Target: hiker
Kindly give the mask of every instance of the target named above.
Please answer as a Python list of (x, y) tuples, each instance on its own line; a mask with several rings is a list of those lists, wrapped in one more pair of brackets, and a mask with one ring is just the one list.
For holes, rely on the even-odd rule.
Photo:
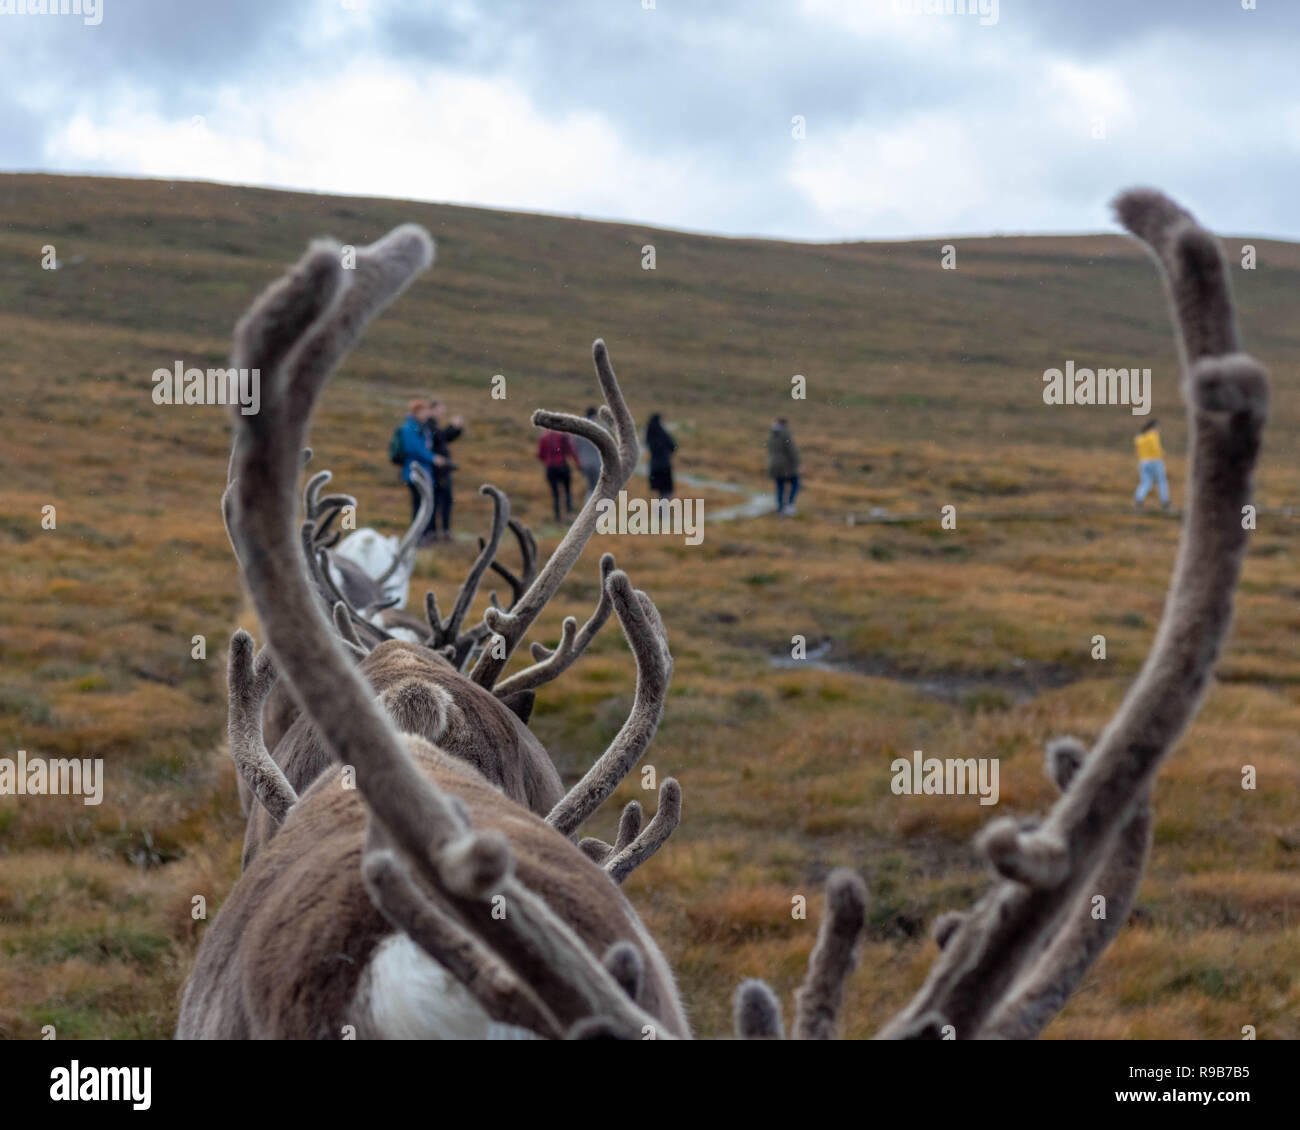
[(401, 480), (407, 484), (411, 497), (413, 520), (419, 510), (420, 496), (414, 483), (415, 467), (421, 468), (433, 480), (433, 458), (426, 430), (426, 422), (429, 416), (429, 406), (427, 401), (415, 398), (409, 402), (407, 416), (394, 432), (390, 441), (389, 455), (392, 462), (401, 466)]
[(671, 459), (676, 449), (676, 443), (663, 425), (659, 413), (655, 413), (650, 416), (646, 431), (646, 446), (649, 452), (649, 483), (651, 490), (655, 491), (660, 499), (672, 499), (674, 491)]
[(1171, 506), (1163, 451), (1157, 428), (1157, 420), (1153, 418), (1142, 427), (1135, 439), (1135, 445), (1139, 462), (1140, 480), (1134, 498), (1134, 508), (1141, 508), (1143, 501), (1153, 485), (1157, 488), (1163, 509), (1168, 510)]
[[(595, 490), (602, 466), (599, 451), (591, 440), (575, 435), (574, 440), (578, 456), (578, 463), (587, 481), (588, 487), (588, 497)], [(586, 417), (594, 422), (598, 419), (596, 406), (589, 406), (586, 410)]]
[(579, 463), (578, 451), (570, 434), (547, 429), (540, 438), (536, 456), (544, 464), (547, 480), (552, 496), (555, 519), (558, 525), (564, 522), (560, 508), (560, 490), (563, 489), (566, 515), (572, 515), (570, 460)]
[(432, 456), (432, 468), (434, 491), (434, 508), (424, 541), (452, 541), (450, 526), (452, 506), (452, 472), (458, 468), (451, 458), (448, 445), (460, 437), (464, 429), (464, 418), (459, 415), (451, 417), (444, 426), (447, 415), (446, 405), (440, 398), (429, 396), (429, 413), (424, 425)]
[[(777, 514), (784, 516), (795, 515), (794, 499), (799, 490), (799, 455), (786, 418), (778, 418), (773, 422), (768, 438), (768, 474), (775, 482)], [(786, 493), (787, 487), (789, 492), (787, 500)]]

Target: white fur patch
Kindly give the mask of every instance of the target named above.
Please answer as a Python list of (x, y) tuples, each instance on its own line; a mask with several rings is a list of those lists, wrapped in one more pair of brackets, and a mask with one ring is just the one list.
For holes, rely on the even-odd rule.
[(379, 944), (358, 986), (356, 1003), (360, 1029), (379, 1039), (448, 1040), (535, 1039), (536, 1034), (522, 1028), (493, 1021), (464, 986), (406, 935), (398, 932)]
[(381, 613), (377, 613), (369, 620), (375, 626), (383, 629), (393, 638), (413, 643), (424, 644), (427, 638), (427, 634), (418, 633), (412, 629), (399, 626), (385, 627)]
[[(371, 578), (377, 580), (392, 564), (401, 540), (394, 536), (385, 536), (368, 527), (353, 531), (334, 548), (334, 553), (355, 563)], [(416, 561), (415, 552), (408, 552), (407, 557), (382, 586), (385, 599), (400, 598), (397, 607), (405, 607), (408, 599), (410, 581)], [(336, 584), (341, 583), (341, 574), (334, 577)]]

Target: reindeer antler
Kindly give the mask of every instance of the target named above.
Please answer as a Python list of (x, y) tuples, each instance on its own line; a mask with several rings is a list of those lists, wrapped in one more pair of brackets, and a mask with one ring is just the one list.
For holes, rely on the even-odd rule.
[[(329, 609), (337, 625), (338, 620), (335, 610), (341, 606), (351, 624), (353, 636), (359, 637), (358, 644), (366, 651), (392, 637), (382, 629), (369, 622), (356, 608), (336, 584), (331, 573), (328, 553), (323, 549), (317, 549), (314, 542), (315, 527), (310, 519), (300, 524), (300, 545), (307, 567), (307, 571), (314, 584), (318, 596), (325, 608)], [(346, 641), (351, 642), (351, 636), (340, 635)]]
[[(1134, 807), (1108, 857), (1091, 876), (1073, 908), (1066, 911), (1055, 936), (1014, 985), (980, 1032), (983, 1038), (1034, 1039), (1065, 1004), (1096, 959), (1124, 925), (1134, 901), (1150, 848), (1152, 817), (1149, 795), (1143, 795)], [(1061, 739), (1048, 745), (1048, 772), (1063, 793), (1088, 754), (1075, 739)], [(1093, 897), (1105, 899), (1105, 916), (1097, 920), (1093, 913)]]
[(554, 652), (538, 642), (531, 645), (531, 653), (537, 662), (509, 677), (495, 686), (493, 691), (500, 699), (521, 691), (533, 689), (555, 679), (572, 665), (585, 650), (607, 620), (614, 607), (607, 582), (615, 567), (613, 554), (605, 553), (601, 559), (601, 594), (595, 610), (579, 632), (575, 617), (566, 617), (563, 622), (561, 639)]
[[(492, 570), (502, 577), (510, 587), (512, 592), (511, 608), (516, 604), (535, 579), (537, 570), (538, 549), (535, 537), (530, 528), (522, 524), (518, 519), (511, 517), (507, 524), (515, 537), (521, 551), (522, 565), (521, 573), (517, 575), (494, 558), (491, 564)], [(480, 551), (485, 547), (485, 541), (480, 537), (478, 541)]]
[(510, 505), (508, 497), (494, 486), (484, 483), (479, 493), (491, 497), (493, 504), (493, 521), (487, 541), (480, 540), (480, 552), (459, 592), (451, 613), (445, 621), (440, 617), (436, 595), (430, 590), (426, 595), (426, 611), (431, 631), (429, 646), (439, 650), (450, 645), (454, 649), (461, 641), (460, 629), (477, 593), (483, 576), (495, 556), (509, 519)]
[(426, 529), (433, 511), (434, 499), (434, 490), (432, 480), (424, 468), (417, 464), (412, 467), (414, 474), (413, 484), (419, 498), (416, 512), (408, 528), (400, 540), (389, 566), (380, 577), (376, 578), (376, 584), (382, 586), (394, 573), (413, 550)]
[(661, 717), (673, 665), (664, 625), (655, 606), (645, 593), (633, 589), (627, 575), (620, 570), (611, 570), (604, 585), (636, 660), (637, 676), (635, 696), (629, 716), (606, 751), (546, 817), (547, 822), (567, 836), (572, 836), (586, 819), (610, 796), (639, 760), (653, 737)]
[(265, 648), (254, 658), (252, 637), (241, 628), (233, 634), (230, 645), (228, 667), (229, 698), (228, 709), (228, 735), (231, 753), (239, 773), (254, 795), (277, 823), (282, 823), (289, 810), (298, 799), (294, 790), (265, 747), (262, 729), (262, 710), (265, 700), (277, 678), (277, 673)]
[(633, 801), (628, 803), (622, 813), (615, 844), (611, 846), (594, 837), (582, 838), (578, 846), (587, 856), (604, 869), (613, 881), (620, 884), (638, 867), (659, 850), (679, 824), (681, 813), (681, 788), (676, 779), (669, 777), (662, 782), (658, 796), (658, 808), (649, 825), (642, 829), (643, 812), (640, 803)]
[[(547, 905), (514, 876), (511, 849), (500, 833), (474, 831), (459, 808), (416, 766), (403, 741), (347, 659), (299, 565), (293, 515), (297, 462), (314, 404), (331, 371), (373, 316), (433, 260), (432, 242), (423, 230), (408, 224), (357, 253), (355, 270), (343, 272), (336, 243), (318, 243), (253, 305), (236, 329), (235, 364), (263, 372), (262, 411), (255, 416), (235, 416), (238, 434), (233, 455), (234, 520), (231, 525), (252, 598), (283, 673), (336, 761), (356, 767), (357, 788), (380, 835), (362, 864), (368, 886), (391, 919), (410, 922), (409, 889), (386, 899), (396, 860), (406, 860), (435, 898), (420, 903), (423, 912), (437, 916), (442, 906), (500, 958), (565, 1030), (594, 1017), (628, 1035), (659, 1024), (633, 1002), (612, 972)], [(626, 625), (658, 615), (621, 573), (611, 575), (616, 610)], [(524, 597), (537, 593), (517, 624), (529, 624), (568, 567), (553, 559)], [(646, 662), (659, 672), (670, 664), (661, 639), (647, 634), (633, 649), (658, 649)], [(498, 919), (489, 898), (502, 897), (509, 912)], [(623, 434), (634, 445), (628, 416)], [(631, 734), (619, 748), (637, 745)]]
[(601, 454), (602, 466), (598, 482), (565, 535), (530, 586), (509, 611), (491, 607), (486, 610), (483, 621), (502, 641), (500, 646), (485, 646), (470, 677), (483, 687), (491, 690), (519, 643), (564, 580), (595, 531), (600, 503), (615, 499), (632, 474), (639, 454), (634, 421), (619, 388), (604, 342), (598, 339), (593, 346), (594, 363), (609, 411), (600, 416), (604, 423), (569, 414), (540, 411), (533, 413), (533, 423), (539, 427), (580, 435), (590, 440)]
[[(1192, 448), (1189, 503), (1169, 597), (1150, 655), (1117, 713), (1086, 758), (1077, 745), (1057, 744), (1048, 754), (1062, 794), (1041, 826), (1028, 829), (1007, 818), (986, 827), (977, 844), (1003, 878), (966, 916), (945, 915), (936, 932), (943, 949), (920, 993), (879, 1034), (886, 1038), (932, 1037), (949, 1025), (959, 1038), (1032, 1034), (1041, 1029), (1117, 929), (1141, 875), (1150, 821), (1147, 798), (1160, 763), (1195, 714), (1230, 623), (1233, 595), (1248, 537), (1241, 517), (1248, 500), (1269, 398), (1263, 369), (1238, 349), (1227, 277), (1217, 243), (1189, 214), (1159, 193), (1143, 190), (1123, 194), (1115, 206), (1125, 227), (1148, 244), (1163, 272), (1179, 332)], [(737, 994), (737, 1026), (742, 1035), (779, 1035), (779, 1010), (767, 987), (748, 981)], [(1106, 893), (1118, 902), (1116, 919), (1082, 922), (1079, 904), (1092, 892)]]

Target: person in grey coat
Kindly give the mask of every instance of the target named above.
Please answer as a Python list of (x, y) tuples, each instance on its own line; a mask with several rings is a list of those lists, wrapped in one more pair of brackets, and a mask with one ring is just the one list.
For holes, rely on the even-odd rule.
[[(578, 454), (579, 465), (588, 483), (588, 496), (594, 491), (601, 469), (601, 460), (597, 447), (589, 440), (580, 436), (573, 436)], [(597, 416), (597, 408), (590, 405), (586, 410), (586, 417), (594, 421)]]
[(795, 514), (794, 499), (800, 488), (799, 473), (799, 455), (786, 418), (779, 418), (773, 422), (768, 439), (768, 457), (769, 475), (775, 481), (777, 513), (784, 516)]

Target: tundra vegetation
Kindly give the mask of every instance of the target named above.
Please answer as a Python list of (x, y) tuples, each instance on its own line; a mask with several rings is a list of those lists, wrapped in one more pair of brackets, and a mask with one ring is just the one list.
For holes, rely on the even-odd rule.
[[(12, 1035), (170, 1035), (199, 940), (239, 875), (244, 825), (226, 744), (225, 642), (236, 622), (262, 637), (243, 602), (216, 510), (229, 444), (220, 408), (153, 405), (149, 377), (163, 356), (205, 368), (227, 364), (230, 326), (256, 293), (323, 230), (365, 242), (409, 218), (434, 233), (440, 263), (377, 321), (329, 389), (312, 427), (320, 459), (358, 500), (362, 523), (399, 534), (410, 514), (381, 451), (401, 402), (432, 382), (472, 418), (475, 463), (459, 472), (460, 529), (488, 528), (492, 502), (468, 490), (486, 479), (502, 489), (548, 555), (557, 542), (531, 456), (530, 410), (591, 399), (574, 346), (599, 331), (614, 345), (633, 412), (679, 420), (685, 470), (762, 489), (762, 435), (779, 408), (802, 441), (807, 489), (796, 521), (710, 526), (700, 547), (640, 537), (596, 538), (534, 631), (553, 644), (565, 614), (584, 622), (600, 595), (599, 553), (612, 552), (656, 602), (672, 638), (673, 688), (647, 764), (683, 782), (687, 811), (672, 841), (622, 886), (674, 970), (697, 1036), (730, 1032), (734, 986), (761, 971), (784, 1003), (804, 979), (831, 867), (858, 869), (868, 884), (860, 973), (846, 982), (841, 1032), (867, 1036), (902, 1009), (940, 959), (926, 929), (946, 912), (968, 911), (991, 880), (970, 840), (989, 815), (972, 797), (894, 795), (888, 765), (911, 755), (1000, 757), (1002, 812), (1033, 816), (1054, 801), (1040, 751), (1059, 733), (1098, 738), (1151, 647), (1173, 563), (1178, 523), (1124, 511), (1134, 477), (1128, 410), (1043, 406), (1041, 371), (1062, 355), (1150, 366), (1178, 503), (1188, 481), (1177, 362), (1151, 261), (1120, 237), (969, 241), (957, 272), (939, 270), (937, 244), (798, 247), (386, 201), (340, 200), (196, 185), (7, 176), (0, 185), (9, 225), (0, 237), (7, 415), (0, 535), (6, 539), (2, 724), (8, 751), (107, 759), (105, 801), (1, 799), (0, 1023)], [(1298, 1036), (1297, 697), (1294, 519), (1273, 511), (1295, 497), (1293, 381), (1300, 250), (1261, 242), (1259, 270), (1241, 272), (1225, 239), (1245, 342), (1270, 368), (1275, 392), (1254, 499), (1261, 509), (1238, 589), (1235, 624), (1198, 718), (1162, 769), (1151, 798), (1153, 852), (1129, 918), (1047, 1036), (1235, 1036), (1249, 1023), (1263, 1036)], [(571, 786), (627, 718), (636, 671), (618, 632), (604, 632), (564, 677), (540, 690), (530, 724)], [(418, 558), (411, 590), (453, 593), (479, 552), (473, 538)], [(633, 774), (585, 830), (613, 844), (620, 807), (651, 796)], [(834, 665), (771, 666), (796, 633), (830, 646)], [(76, 268), (40, 272), (39, 247), (49, 242), (87, 256)], [(845, 523), (874, 509), (934, 517), (914, 524)], [(809, 399), (789, 401), (790, 373), (809, 375)], [(639, 248), (656, 243), (657, 271), (640, 271)], [(940, 506), (957, 507), (957, 529), (939, 529)], [(504, 402), (487, 394), (494, 373), (508, 377)], [(57, 507), (57, 529), (40, 529), (44, 505)], [(1258, 788), (1242, 789), (1242, 767), (1255, 767)], [(1095, 635), (1106, 635), (1106, 660), (1092, 659)], [(732, 500), (703, 490), (709, 513)]]

